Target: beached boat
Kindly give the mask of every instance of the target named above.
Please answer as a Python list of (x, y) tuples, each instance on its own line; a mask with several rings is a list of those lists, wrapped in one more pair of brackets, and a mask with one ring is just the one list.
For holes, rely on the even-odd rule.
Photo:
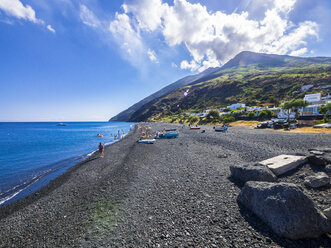
[(227, 131), (227, 127), (225, 126), (221, 127), (216, 127), (215, 130), (217, 132), (226, 132)]
[(190, 129), (191, 130), (200, 130), (200, 127), (196, 126), (195, 127), (191, 126)]
[(331, 123), (321, 123), (323, 124), (314, 125), (314, 128), (331, 128)]
[(176, 131), (176, 128), (169, 128), (164, 130), (167, 132), (172, 132)]
[(179, 133), (177, 132), (167, 132), (163, 133), (159, 133), (158, 132), (157, 137), (161, 139), (167, 138), (165, 139), (176, 138), (179, 136)]
[(138, 140), (138, 143), (153, 144), (154, 144), (155, 140), (156, 139), (141, 139), (143, 140)]

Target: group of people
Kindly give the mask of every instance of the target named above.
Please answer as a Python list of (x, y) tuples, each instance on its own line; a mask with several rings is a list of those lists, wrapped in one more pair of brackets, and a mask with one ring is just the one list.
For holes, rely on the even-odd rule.
[[(103, 158), (104, 156), (104, 146), (100, 141), (98, 149), (100, 154), (100, 157)], [(120, 140), (121, 136), (121, 132), (119, 129), (118, 131), (118, 135), (114, 135), (114, 136), (115, 141), (118, 137)], [(124, 133), (126, 132), (122, 129), (122, 135), (126, 134)], [(131, 130), (131, 127), (130, 128)], [(99, 134), (98, 135), (99, 137)], [(111, 135), (112, 137), (112, 134)]]

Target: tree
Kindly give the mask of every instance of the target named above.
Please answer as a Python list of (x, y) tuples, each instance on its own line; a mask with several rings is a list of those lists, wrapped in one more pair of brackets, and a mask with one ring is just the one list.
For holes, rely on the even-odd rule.
[(206, 115), (206, 119), (210, 122), (213, 122), (218, 121), (220, 117), (219, 113), (220, 112), (216, 110), (212, 110)]
[(302, 99), (295, 99), (297, 100), (292, 100), (284, 103), (283, 108), (288, 110), (288, 120), (289, 122), (290, 115), (290, 111), (292, 110), (296, 113), (297, 113), (299, 108), (304, 108), (308, 106), (308, 102)]
[(273, 116), (273, 112), (271, 110), (265, 109), (261, 111), (258, 116), (259, 118), (259, 119), (263, 120), (264, 119), (269, 119)]
[(256, 115), (255, 111), (252, 111), (248, 113), (248, 117), (251, 119), (253, 119)]
[(199, 117), (195, 116), (192, 116), (192, 118), (190, 118), (190, 124), (193, 124), (199, 121)]
[(331, 103), (326, 104), (328, 105), (323, 105), (319, 107), (319, 113), (324, 115), (331, 114)]
[(327, 122), (328, 120), (327, 118), (328, 114), (331, 114), (331, 103), (326, 104), (328, 105), (323, 105), (319, 107), (318, 112), (319, 110), (319, 113), (324, 115), (324, 121)]
[(227, 112), (231, 112), (231, 109), (227, 108), (226, 108), (222, 111)]
[(221, 120), (225, 123), (227, 123), (235, 121), (235, 117), (231, 115), (227, 115), (223, 117), (222, 118)]

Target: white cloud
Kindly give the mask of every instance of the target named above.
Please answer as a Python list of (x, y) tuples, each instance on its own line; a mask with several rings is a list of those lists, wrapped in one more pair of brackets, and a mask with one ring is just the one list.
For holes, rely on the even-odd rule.
[(53, 33), (55, 33), (55, 31), (52, 27), (51, 25), (47, 25), (47, 27), (46, 28)]
[(124, 58), (131, 62), (135, 66), (140, 66), (142, 62), (142, 58), (147, 55), (142, 55), (146, 50), (143, 43), (139, 33), (139, 30), (135, 30), (131, 24), (131, 21), (128, 15), (116, 13), (115, 18), (111, 23), (110, 21), (109, 30), (117, 43), (122, 49)]
[[(14, 17), (19, 19), (26, 20), (32, 22), (36, 24), (39, 24), (45, 27), (50, 31), (55, 34), (55, 30), (50, 26), (52, 25), (46, 25), (44, 21), (40, 19), (36, 18), (36, 14), (34, 9), (29, 5), (24, 6), (20, 0), (0, 0), (0, 10), (4, 11), (8, 16)], [(13, 23), (9, 20), (7, 20), (6, 23), (11, 24)]]
[(292, 56), (298, 56), (302, 55), (307, 54), (308, 50), (305, 46), (304, 48), (299, 49), (295, 51), (293, 51), (289, 54)]
[(84, 24), (95, 28), (100, 26), (100, 22), (98, 18), (96, 17), (92, 11), (88, 9), (85, 5), (81, 4), (80, 7), (80, 17), (82, 21)]
[(24, 19), (30, 21), (34, 23), (43, 23), (43, 21), (36, 18), (35, 12), (32, 7), (28, 5), (24, 6), (19, 0), (0, 0), (0, 9), (2, 9), (7, 15), (15, 17), (19, 19)]
[(150, 49), (148, 49), (147, 54), (150, 60), (151, 61), (155, 63), (159, 63), (159, 62), (156, 56), (155, 51), (154, 51)]
[(172, 6), (159, 0), (150, 0), (134, 1), (132, 0), (123, 5), (124, 14), (127, 18), (126, 22), (133, 24), (140, 40), (142, 35), (154, 32), (161, 34), (165, 42), (170, 46), (174, 46), (184, 44), (192, 57), (192, 61), (183, 60), (180, 65), (180, 69), (201, 70), (211, 67), (215, 67), (226, 62), (239, 52), (245, 50), (259, 52), (283, 54), (293, 54), (300, 55), (308, 53), (307, 44), (307, 38), (318, 38), (318, 26), (315, 22), (307, 21), (296, 24), (292, 23), (289, 19), (288, 14), (293, 10), (296, 0), (256, 0), (252, 2), (248, 9), (254, 13), (254, 8), (260, 7), (265, 9), (264, 14), (261, 19), (252, 19), (248, 11), (229, 14), (219, 11), (214, 12), (208, 11), (206, 7), (200, 4), (194, 4), (190, 3), (186, 0), (175, 0)]
[(171, 62), (171, 67), (176, 68), (178, 68), (177, 64), (173, 62)]

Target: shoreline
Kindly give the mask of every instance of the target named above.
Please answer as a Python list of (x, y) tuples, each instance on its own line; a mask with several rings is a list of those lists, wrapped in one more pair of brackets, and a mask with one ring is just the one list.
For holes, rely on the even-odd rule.
[[(95, 150), (89, 153), (77, 157), (85, 157), (84, 159), (71, 165), (65, 166), (56, 171), (55, 171), (32, 180), (26, 187), (16, 193), (7, 200), (0, 204), (0, 220), (13, 213), (21, 209), (46, 195), (50, 192), (65, 183), (73, 172), (83, 165), (98, 158), (98, 150)], [(36, 190), (29, 194), (12, 202), (6, 203), (16, 197), (21, 193), (27, 190), (36, 183), (43, 178), (48, 176), (52, 177), (47, 182), (47, 183), (40, 187)], [(135, 130), (134, 125), (133, 128), (129, 133), (122, 136), (121, 139), (118, 139), (111, 143), (109, 142), (104, 145), (105, 150), (117, 143), (121, 141), (128, 136)], [(60, 171), (63, 170), (65, 171), (57, 175), (51, 175)]]
[[(250, 212), (238, 206), (236, 200), (241, 188), (229, 179), (230, 174), (229, 165), (260, 161), (282, 153), (295, 154), (317, 146), (329, 146), (331, 138), (313, 134), (298, 134), (288, 135), (284, 133), (250, 129), (246, 127), (232, 127), (225, 133), (216, 133), (211, 126), (201, 126), (201, 130), (190, 130), (182, 125), (159, 123), (142, 124), (151, 126), (153, 131), (176, 126), (180, 134), (177, 139), (161, 139), (152, 144), (137, 144), (141, 132), (136, 128), (120, 141), (105, 148), (105, 158), (99, 159), (95, 153), (90, 160), (80, 163), (39, 191), (26, 198), (0, 208), (0, 247), (147, 247), (165, 246), (236, 247), (269, 247), (273, 246), (288, 247), (328, 247), (330, 239), (325, 235), (320, 238), (294, 241), (274, 235), (270, 228)], [(311, 194), (321, 210), (331, 203), (331, 197), (320, 199), (319, 192)], [(307, 173), (311, 172), (308, 166)]]

